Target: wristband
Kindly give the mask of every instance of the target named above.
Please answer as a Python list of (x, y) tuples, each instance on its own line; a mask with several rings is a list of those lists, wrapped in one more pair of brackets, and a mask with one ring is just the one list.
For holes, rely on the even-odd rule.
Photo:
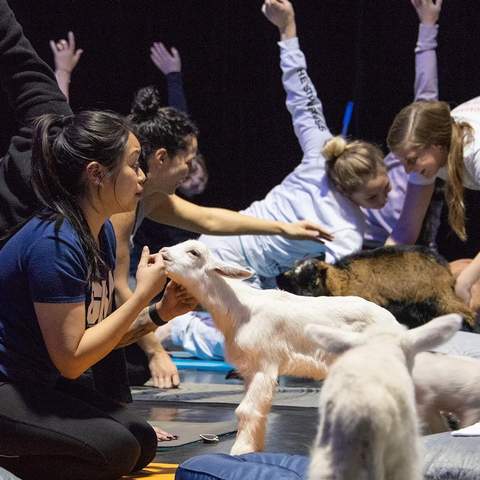
[(148, 307), (148, 314), (150, 318), (151, 321), (158, 326), (162, 326), (168, 323), (168, 322), (163, 320), (158, 313), (157, 309), (155, 304), (153, 304)]

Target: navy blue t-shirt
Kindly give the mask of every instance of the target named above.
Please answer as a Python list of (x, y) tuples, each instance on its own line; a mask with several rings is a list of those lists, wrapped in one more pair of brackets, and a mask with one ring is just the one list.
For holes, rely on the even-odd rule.
[(39, 382), (53, 385), (60, 375), (50, 358), (44, 342), (34, 309), (34, 302), (43, 303), (74, 303), (85, 302), (86, 314), (86, 328), (93, 326), (109, 315), (112, 309), (113, 291), (113, 272), (115, 264), (115, 238), (112, 225), (107, 220), (100, 233), (99, 238), (101, 251), (109, 270), (101, 281), (87, 282), (88, 265), (86, 256), (76, 232), (68, 221), (64, 221), (57, 233), (54, 222), (34, 217), (11, 238), (0, 252), (0, 374), (13, 382)]

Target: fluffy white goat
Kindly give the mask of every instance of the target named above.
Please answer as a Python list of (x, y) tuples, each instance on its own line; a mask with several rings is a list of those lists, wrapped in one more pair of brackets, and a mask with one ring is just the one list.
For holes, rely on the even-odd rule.
[(463, 356), (449, 355), (441, 353), (423, 352), (416, 357), (412, 375), (414, 380), (418, 414), (420, 418), (424, 433), (438, 433), (450, 429), (441, 412), (451, 412), (459, 423), (459, 427), (465, 427), (480, 421), (480, 360)]
[(304, 332), (316, 341), (320, 347), (340, 356), (331, 367), (320, 394), (320, 419), (317, 437), (312, 451), (309, 472), (309, 480), (418, 480), (423, 479), (420, 451), (420, 437), (415, 405), (414, 385), (410, 373), (416, 352), (430, 349), (448, 340), (461, 326), (462, 320), (459, 315), (453, 314), (436, 318), (426, 324), (408, 331), (402, 326), (387, 327), (383, 325), (371, 325), (362, 332), (349, 332), (316, 324), (307, 326)]
[(385, 325), (397, 325), (395, 318), (385, 309), (358, 297), (303, 297), (277, 290), (259, 290), (237, 279), (249, 277), (252, 273), (239, 267), (223, 264), (214, 258), (206, 246), (198, 241), (190, 240), (169, 248), (163, 248), (160, 252), (166, 265), (167, 275), (188, 290), (212, 316), (216, 325), (225, 337), (226, 356), (237, 368), (245, 380), (246, 393), (236, 412), (238, 423), (237, 439), (230, 453), (239, 454), (263, 449), (267, 416), (270, 410), (278, 375), (284, 374), (321, 379), (325, 377), (331, 358), (308, 336), (303, 333), (305, 325), (312, 322), (360, 332), (366, 326), (375, 322)]

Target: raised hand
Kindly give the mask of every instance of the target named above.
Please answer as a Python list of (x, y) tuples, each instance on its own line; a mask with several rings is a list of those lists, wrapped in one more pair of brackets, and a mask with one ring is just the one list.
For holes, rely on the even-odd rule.
[(317, 241), (323, 243), (321, 239), (328, 240), (333, 240), (333, 236), (329, 233), (324, 230), (321, 226), (317, 224), (307, 220), (304, 220), (293, 223), (286, 223), (284, 227), (284, 235), (291, 239), (304, 240), (312, 240)]
[(181, 59), (178, 50), (173, 46), (170, 51), (166, 48), (162, 42), (154, 42), (150, 49), (150, 57), (152, 61), (159, 70), (165, 75), (175, 72), (181, 72)]
[(140, 295), (147, 303), (157, 294), (162, 290), (166, 282), (165, 266), (161, 255), (157, 254), (151, 255), (148, 248), (146, 245), (142, 250), (142, 254), (138, 265), (136, 274), (137, 284), (135, 291), (135, 295)]
[(443, 0), (411, 0), (411, 2), (416, 11), (418, 16), (421, 23), (427, 25), (435, 25), (438, 21), (439, 18)]
[(82, 48), (76, 50), (75, 38), (73, 32), (69, 31), (68, 34), (68, 40), (64, 39), (61, 39), (56, 42), (51, 39), (49, 43), (54, 56), (55, 70), (64, 72), (71, 74), (78, 63), (83, 52)]
[(262, 6), (262, 12), (269, 21), (279, 29), (282, 39), (289, 38), (296, 36), (296, 31), (295, 16), (293, 6), (289, 0), (265, 0)]

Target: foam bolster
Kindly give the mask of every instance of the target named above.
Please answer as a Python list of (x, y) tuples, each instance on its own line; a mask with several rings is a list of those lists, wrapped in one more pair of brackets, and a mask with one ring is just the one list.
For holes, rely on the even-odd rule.
[(273, 453), (252, 453), (244, 455), (232, 456), (225, 454), (212, 454), (196, 456), (182, 463), (176, 471), (175, 480), (282, 480), (301, 480), (306, 478), (309, 461), (308, 457), (297, 455), (292, 455)]
[[(232, 456), (225, 454), (210, 454), (193, 457), (180, 465), (175, 476), (175, 480), (306, 480), (309, 458), (305, 456), (274, 453), (252, 453), (238, 456)], [(425, 453), (424, 451), (425, 480), (480, 480), (480, 464), (478, 457), (480, 450), (480, 437), (453, 437), (447, 432), (424, 437)]]

